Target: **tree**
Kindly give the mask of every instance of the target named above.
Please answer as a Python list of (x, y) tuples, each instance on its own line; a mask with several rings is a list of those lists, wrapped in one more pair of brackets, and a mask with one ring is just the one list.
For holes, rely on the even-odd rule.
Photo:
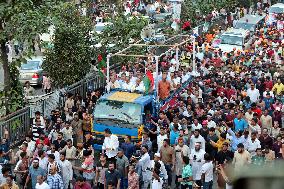
[[(33, 53), (33, 46), (37, 35), (45, 32), (50, 23), (49, 22), (49, 18), (50, 14), (59, 2), (58, 0), (0, 0), (0, 60), (3, 65), (4, 75), (4, 91), (0, 92), (0, 97), (3, 97), (5, 99), (3, 104), (6, 108), (6, 112), (8, 113), (12, 112), (21, 107), (23, 103), (22, 99), (23, 95), (18, 79), (19, 74), (18, 69), (21, 63), (25, 61), (25, 58), (30, 57)], [(6, 43), (11, 40), (15, 40), (24, 46), (24, 51), (20, 55), (9, 62), (7, 52)]]
[[(141, 17), (131, 17), (131, 20), (129, 17), (122, 15), (117, 15), (113, 20), (111, 20), (112, 24), (107, 27), (101, 34), (95, 34), (95, 39), (96, 39), (94, 43), (100, 43), (103, 45), (99, 48), (95, 50), (96, 54), (95, 53), (96, 58), (99, 54), (106, 56), (107, 53), (114, 53), (119, 51), (129, 46), (130, 39), (132, 42), (136, 42), (140, 40), (141, 38), (140, 34), (142, 29), (147, 25), (149, 21)], [(132, 49), (132, 53), (141, 52), (143, 48), (134, 48), (134, 47), (130, 49)], [(119, 57), (121, 58), (116, 57), (115, 60), (117, 62), (122, 62), (126, 59), (124, 58)], [(108, 44), (115, 44), (115, 46), (110, 48)]]
[(47, 50), (45, 54), (45, 60), (43, 64), (43, 69), (48, 73), (52, 80), (55, 87), (60, 87), (70, 85), (82, 79), (90, 70), (90, 64), (93, 57), (93, 51), (91, 48), (90, 34), (92, 27), (91, 19), (88, 17), (80, 15), (79, 11), (74, 4), (70, 3), (65, 3), (61, 7), (56, 14), (53, 24), (55, 28), (53, 39), (53, 48)]

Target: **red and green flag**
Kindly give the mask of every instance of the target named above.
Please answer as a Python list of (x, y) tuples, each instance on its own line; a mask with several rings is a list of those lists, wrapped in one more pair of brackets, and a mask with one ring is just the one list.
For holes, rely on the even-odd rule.
[(97, 65), (97, 69), (99, 70), (99, 74), (101, 77), (105, 77), (106, 65), (107, 67), (106, 62), (101, 54), (99, 54), (97, 60), (98, 64)]
[(151, 71), (147, 70), (149, 71), (146, 71), (146, 74), (144, 78), (143, 77), (143, 81), (145, 88), (145, 93), (147, 94), (151, 91), (152, 91), (154, 85), (154, 81), (153, 74), (152, 75)]

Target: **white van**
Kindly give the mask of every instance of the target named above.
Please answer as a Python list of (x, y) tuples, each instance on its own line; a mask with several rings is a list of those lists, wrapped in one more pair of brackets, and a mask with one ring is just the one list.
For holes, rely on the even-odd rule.
[(228, 29), (227, 31), (223, 33), (220, 37), (220, 43), (214, 48), (218, 48), (222, 50), (222, 52), (230, 52), (234, 50), (234, 49), (238, 50), (242, 50), (249, 49), (252, 42), (252, 38), (249, 30), (239, 29)]
[(248, 30), (252, 33), (253, 33), (258, 29), (256, 28), (262, 27), (265, 20), (266, 15), (245, 15), (245, 16), (241, 18), (238, 20), (234, 20), (233, 25), (234, 28), (239, 29), (243, 29)]

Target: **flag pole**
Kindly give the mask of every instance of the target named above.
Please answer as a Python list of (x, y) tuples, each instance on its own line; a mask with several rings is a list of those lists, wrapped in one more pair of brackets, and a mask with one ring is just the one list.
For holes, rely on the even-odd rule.
[(156, 96), (156, 101), (159, 102), (159, 98), (158, 91), (159, 93), (158, 88), (158, 74), (159, 76), (158, 70), (159, 72), (158, 68), (159, 60), (159, 56), (155, 56), (156, 66), (156, 71), (155, 82)]
[(107, 56), (107, 63), (106, 61), (107, 65), (107, 86), (109, 84), (110, 78), (110, 73), (109, 66), (110, 68), (109, 64), (111, 55), (109, 53)]

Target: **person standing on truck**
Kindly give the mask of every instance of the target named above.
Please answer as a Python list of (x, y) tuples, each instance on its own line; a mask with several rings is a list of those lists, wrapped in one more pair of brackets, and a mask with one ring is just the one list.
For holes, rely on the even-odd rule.
[(117, 136), (112, 134), (111, 130), (108, 128), (106, 129), (105, 130), (105, 137), (104, 142), (102, 148), (102, 153), (105, 153), (107, 157), (109, 163), (110, 162), (116, 162), (116, 160), (115, 158), (117, 154), (119, 145), (118, 137)]
[(167, 72), (163, 72), (162, 76), (162, 80), (160, 81), (159, 81), (158, 85), (158, 89), (159, 97), (161, 100), (165, 100), (168, 96), (169, 98), (171, 87), (170, 83), (167, 79)]

